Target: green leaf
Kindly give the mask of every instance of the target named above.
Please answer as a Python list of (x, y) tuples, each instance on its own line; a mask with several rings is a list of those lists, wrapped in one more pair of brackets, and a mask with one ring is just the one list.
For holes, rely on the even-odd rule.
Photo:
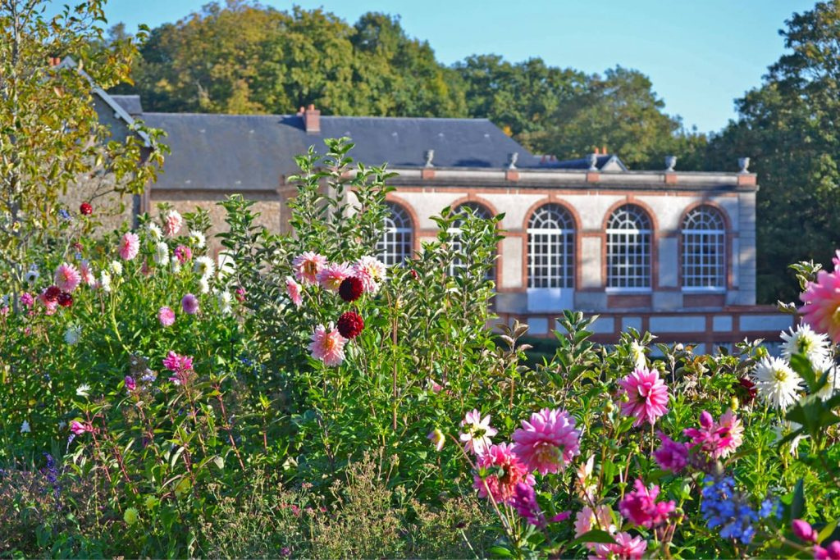
[(612, 536), (605, 531), (596, 529), (583, 534), (569, 543), (569, 547), (576, 546), (585, 543), (592, 543), (613, 544), (616, 542)]
[(499, 546), (492, 546), (488, 551), (491, 555), (500, 558), (513, 558), (512, 552), (507, 549), (503, 547)]
[(801, 518), (805, 506), (804, 485), (804, 481), (801, 477), (797, 482), (794, 490), (792, 503), (791, 504), (791, 520), (793, 520)]

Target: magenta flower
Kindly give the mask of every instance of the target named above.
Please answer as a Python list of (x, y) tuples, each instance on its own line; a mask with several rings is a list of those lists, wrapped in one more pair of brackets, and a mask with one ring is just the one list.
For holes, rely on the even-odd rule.
[(288, 296), (292, 302), (296, 307), (300, 307), (302, 304), (302, 290), (301, 285), (296, 282), (291, 276), (286, 276), (286, 290)]
[(88, 431), (92, 431), (92, 427), (88, 424), (79, 422), (75, 420), (71, 422), (70, 429), (72, 433), (76, 436), (80, 436)]
[(328, 264), (317, 273), (317, 281), (321, 287), (332, 292), (337, 292), (342, 281), (353, 274), (349, 265), (345, 263), (339, 264), (333, 263)]
[(816, 543), (818, 538), (818, 532), (813, 529), (810, 524), (805, 521), (800, 519), (797, 519), (792, 522), (792, 530), (796, 537), (803, 541)]
[(825, 548), (818, 545), (814, 547), (814, 560), (840, 560), (840, 540), (831, 543)]
[(126, 376), (124, 380), (124, 384), (127, 391), (129, 392), (133, 392), (136, 388), (136, 382), (133, 377), (129, 376)]
[(497, 430), (490, 426), (490, 415), (485, 415), (482, 419), (479, 410), (475, 409), (467, 413), (459, 425), (466, 430), (459, 434), (460, 441), (464, 442), (466, 451), (479, 455), (483, 454), (492, 443), (490, 438), (497, 434)]
[[(520, 481), (514, 488), (514, 495), (511, 501), (511, 505), (515, 508), (518, 514), (530, 524), (540, 528), (546, 527), (547, 521), (536, 499), (535, 491), (532, 486)], [(553, 522), (558, 522), (564, 520), (568, 515), (564, 518), (559, 520), (552, 519)]]
[(327, 258), (311, 251), (307, 251), (294, 258), (292, 264), (295, 274), (295, 278), (299, 281), (310, 284), (316, 284), (318, 281), (317, 277), (319, 272), (327, 265)]
[(800, 295), (800, 299), (805, 305), (799, 310), (803, 317), (803, 322), (809, 325), (817, 332), (828, 334), (833, 342), (840, 343), (840, 305), (840, 273), (836, 269), (834, 272), (818, 271), (817, 282), (808, 283), (805, 292)]
[(474, 488), (478, 491), (479, 497), (486, 498), (489, 493), (497, 503), (503, 503), (508, 504), (512, 503), (517, 484), (522, 483), (532, 486), (535, 482), (533, 475), (529, 473), (527, 466), (514, 454), (513, 445), (503, 444), (497, 445), (491, 445), (484, 454), (480, 455), (477, 460), (477, 466), (480, 472), (485, 472), (484, 481), (478, 473), (474, 474)]
[(178, 245), (173, 253), (180, 264), (184, 264), (192, 259), (192, 252), (189, 246), (183, 245)]
[(64, 263), (57, 268), (54, 277), (55, 284), (62, 292), (72, 293), (81, 282), (81, 276), (76, 267), (68, 263)]
[(680, 473), (687, 463), (689, 450), (687, 445), (672, 440), (664, 434), (659, 432), (659, 436), (662, 441), (662, 446), (653, 453), (654, 458), (659, 466), (663, 469), (668, 470), (674, 473)]
[(120, 257), (124, 260), (133, 260), (137, 255), (139, 251), (139, 239), (136, 234), (129, 232), (124, 234), (119, 245), (119, 251)]
[(613, 544), (597, 544), (594, 548), (595, 555), (589, 557), (590, 559), (603, 560), (641, 560), (647, 548), (647, 544), (641, 536), (634, 537), (625, 531), (612, 536), (617, 541)]
[(715, 423), (713, 418), (708, 412), (703, 411), (700, 416), (700, 428), (689, 428), (684, 430), (684, 434), (693, 440), (687, 444), (689, 448), (695, 448), (712, 459), (725, 458), (739, 447), (743, 440), (743, 428), (739, 420), (732, 410), (728, 410), (721, 418), (719, 424)]
[(186, 314), (193, 315), (199, 312), (199, 301), (197, 297), (190, 293), (188, 293), (182, 298), (181, 305), (183, 310)]
[(193, 366), (193, 361), (191, 356), (182, 356), (172, 351), (169, 351), (167, 356), (163, 361), (164, 367), (174, 372), (179, 372), (192, 370)]
[(530, 470), (535, 470), (544, 475), (548, 473), (555, 473), (566, 468), (580, 451), (579, 439), (580, 431), (575, 429), (575, 420), (566, 411), (545, 409), (531, 415), (530, 421), (522, 420), (522, 428), (516, 430), (512, 436), (516, 453)]
[(31, 307), (34, 303), (34, 298), (29, 292), (25, 292), (20, 295), (19, 300), (21, 305), (25, 307)]
[(53, 300), (49, 293), (50, 288), (48, 288), (38, 295), (37, 298), (40, 303), (44, 305), (46, 315), (53, 315), (56, 311), (58, 306), (57, 297)]
[(159, 308), (158, 317), (160, 324), (164, 327), (168, 327), (174, 324), (176, 317), (174, 311), (170, 308), (166, 306)]
[(619, 503), (619, 513), (636, 525), (643, 526), (649, 529), (662, 524), (667, 521), (669, 514), (674, 511), (676, 505), (674, 501), (660, 502), (655, 501), (659, 493), (658, 485), (653, 485), (648, 489), (640, 478), (634, 483), (635, 489), (627, 494)]
[(344, 351), (344, 346), (348, 341), (334, 327), (331, 322), (326, 328), (322, 325), (317, 326), (312, 336), (309, 349), (313, 358), (321, 360), (326, 366), (337, 366), (341, 364), (345, 358)]
[(638, 368), (632, 373), (618, 381), (624, 393), (628, 398), (628, 402), (622, 403), (622, 415), (631, 416), (637, 418), (633, 425), (637, 427), (646, 422), (652, 425), (656, 419), (667, 413), (668, 396), (668, 389), (660, 378), (657, 370), (650, 370), (643, 368)]

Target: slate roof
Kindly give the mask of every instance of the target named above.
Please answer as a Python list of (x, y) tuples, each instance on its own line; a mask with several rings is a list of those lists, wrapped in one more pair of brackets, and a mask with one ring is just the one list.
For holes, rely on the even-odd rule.
[(387, 162), (389, 167), (422, 167), (425, 163), (424, 151), (431, 149), (435, 152), (433, 162), (435, 167), (484, 168), (506, 168), (511, 153), (519, 152), (519, 161), (536, 161), (527, 150), (486, 119), (344, 117), (320, 116), (321, 134), (306, 134), (301, 115), (234, 115), (167, 113), (142, 113), (141, 117), (148, 126), (163, 129), (168, 135), (163, 141), (172, 151), (165, 159), (164, 170), (153, 189), (238, 189), (275, 190), (281, 178), (299, 172), (293, 158), (314, 145), (318, 151), (324, 152), (324, 138), (349, 136), (356, 144), (351, 157), (368, 165), (380, 165)]
[[(551, 160), (545, 159), (545, 156), (534, 156), (534, 163), (528, 167), (552, 169), (587, 170), (590, 168), (589, 158), (584, 158), (569, 160)], [(626, 171), (625, 166), (616, 155), (610, 154), (598, 155), (596, 161), (596, 169), (601, 170), (610, 163), (614, 163), (622, 170)]]
[(112, 99), (119, 105), (130, 115), (133, 117), (141, 116), (143, 111), (141, 101), (139, 95), (117, 95), (109, 94)]

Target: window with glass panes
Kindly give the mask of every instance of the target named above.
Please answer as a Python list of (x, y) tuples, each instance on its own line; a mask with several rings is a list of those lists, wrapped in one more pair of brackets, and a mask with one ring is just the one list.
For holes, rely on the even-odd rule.
[(383, 235), (376, 247), (380, 260), (388, 266), (398, 265), (411, 258), (413, 251), (413, 224), (410, 216), (406, 210), (398, 204), (390, 202), (386, 202), (389, 212), (384, 221), (384, 230)]
[(642, 208), (628, 203), (616, 209), (610, 217), (607, 226), (607, 288), (634, 290), (645, 290), (651, 288), (652, 240), (652, 228), (650, 218)]
[[(478, 218), (488, 220), (492, 218), (492, 214), (488, 208), (481, 204), (476, 202), (465, 202), (455, 209), (455, 213), (470, 211)], [(460, 239), (460, 235), (461, 219), (456, 219), (449, 231), (453, 235), (450, 243), (453, 250), (456, 254), (460, 254), (462, 250)], [(452, 262), (450, 268), (450, 274), (454, 276), (458, 276), (466, 265), (463, 259), (456, 257)], [(496, 269), (495, 261), (484, 277), (488, 280), (495, 280), (495, 273)]]
[(573, 288), (574, 286), (575, 232), (574, 221), (569, 211), (558, 204), (547, 204), (537, 209), (529, 221), (527, 232), (528, 240), (528, 288)]
[(685, 217), (682, 227), (682, 284), (685, 289), (706, 289), (723, 290), (726, 285), (726, 230), (724, 218), (718, 210), (709, 206), (700, 206), (691, 210)]

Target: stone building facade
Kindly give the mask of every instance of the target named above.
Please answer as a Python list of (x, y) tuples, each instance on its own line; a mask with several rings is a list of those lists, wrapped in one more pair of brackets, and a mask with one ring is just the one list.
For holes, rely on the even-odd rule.
[(757, 178), (742, 161), (741, 172), (680, 172), (671, 157), (662, 171), (629, 171), (617, 155), (596, 153), (584, 159), (568, 161), (533, 155), (486, 119), (464, 119), (343, 117), (323, 116), (312, 106), (293, 115), (249, 116), (145, 113), (137, 96), (106, 96), (106, 106), (118, 105), (126, 115), (166, 131), (171, 151), (159, 180), (135, 204), (138, 212), (154, 212), (155, 204), (166, 201), (184, 213), (200, 205), (210, 211), (215, 228), (222, 228), (222, 211), (215, 203), (236, 192), (256, 201), (263, 225), (274, 231), (284, 231), (287, 219), (285, 200), (293, 189), (285, 179), (297, 171), (293, 158), (313, 145), (321, 150), (324, 138), (349, 137), (357, 144), (352, 157), (368, 165), (388, 164), (399, 175), (390, 182), (397, 189), (387, 197), (391, 214), (380, 248), (385, 263), (396, 266), (422, 249), (423, 242), (436, 236), (436, 225), (431, 218), (445, 208), (466, 205), (485, 216), (504, 214), (495, 270), (496, 310), (502, 321), (517, 318), (530, 324), (530, 334), (549, 336), (564, 308), (600, 315), (594, 325), (599, 341), (611, 342), (626, 328), (651, 331), (663, 341), (702, 344), (701, 351), (755, 337), (778, 341), (779, 331), (792, 325), (792, 318), (756, 304), (755, 237)]

